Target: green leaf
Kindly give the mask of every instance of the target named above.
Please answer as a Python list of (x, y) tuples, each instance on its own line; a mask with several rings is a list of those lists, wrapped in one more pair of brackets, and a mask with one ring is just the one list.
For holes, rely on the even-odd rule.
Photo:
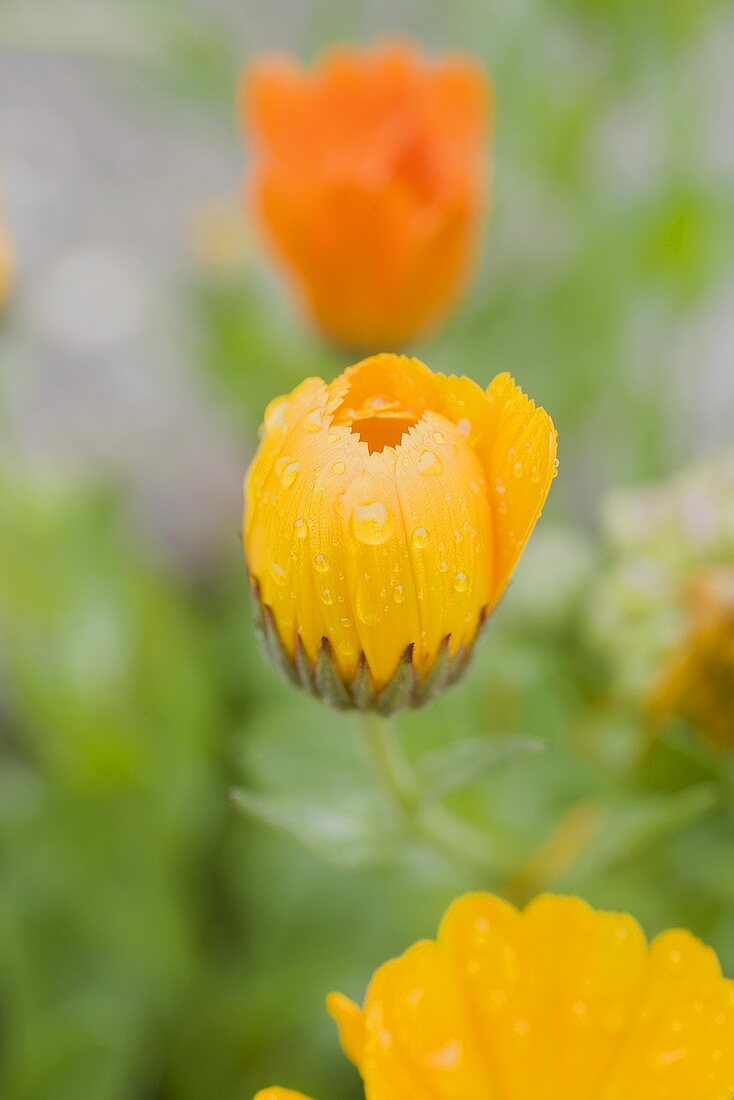
[(230, 798), (236, 807), (253, 819), (283, 832), (327, 862), (342, 866), (357, 866), (381, 861), (394, 853), (394, 847), (399, 838), (399, 822), (386, 813), (383, 801), (367, 792), (346, 791), (329, 799), (311, 797), (307, 791), (302, 794), (258, 793), (242, 788), (231, 791)]
[(440, 748), (426, 754), (418, 761), (417, 768), (428, 797), (440, 797), (448, 793), (468, 787), (484, 778), (490, 772), (509, 766), (526, 757), (535, 756), (548, 750), (550, 744), (542, 739), (525, 735), (505, 735), (467, 738)]

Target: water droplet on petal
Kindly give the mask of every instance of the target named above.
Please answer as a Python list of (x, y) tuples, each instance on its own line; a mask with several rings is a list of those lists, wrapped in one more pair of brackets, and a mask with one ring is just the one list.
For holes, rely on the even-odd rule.
[(274, 582), (279, 585), (283, 585), (285, 583), (286, 575), (285, 571), (279, 563), (271, 563), (269, 570), (270, 575)]
[(523, 475), (524, 469), (523, 465), (521, 461), (516, 461), (513, 465), (512, 469), (513, 473), (516, 478), (521, 478)]
[(330, 605), (334, 603), (333, 595), (330, 589), (326, 588), (322, 591), (321, 597), (323, 604)]
[(404, 589), (402, 585), (397, 585), (394, 590), (393, 595), (394, 601), (399, 604), (403, 603), (405, 598)]
[(361, 542), (367, 545), (378, 546), (388, 541), (394, 532), (395, 524), (394, 517), (384, 503), (379, 501), (356, 505), (353, 511), (351, 519), (351, 525), (354, 536)]
[(333, 464), (332, 468), (332, 472), (336, 475), (341, 475), (345, 473), (346, 467), (345, 463), (340, 460)]
[(460, 435), (462, 435), (471, 446), (478, 441), (473, 423), (467, 418), (461, 418), (456, 422), (456, 427)]
[(268, 406), (265, 413), (264, 422), (266, 432), (274, 431), (286, 427), (287, 414), (290, 400), (286, 397), (281, 397), (273, 400)]
[(304, 539), (308, 533), (306, 521), (302, 518), (297, 518), (294, 523), (294, 532), (297, 539)]
[(441, 473), (442, 465), (440, 459), (434, 452), (427, 450), (420, 455), (417, 464), (418, 471), (425, 476), (432, 474), (438, 475)]
[(357, 591), (355, 604), (358, 617), (366, 626), (373, 626), (379, 621), (378, 607), (376, 595), (368, 584), (360, 584)]
[(437, 430), (432, 433), (434, 441), (439, 445), (444, 444), (444, 434), (440, 431)]
[(315, 409), (308, 413), (304, 419), (304, 426), (307, 432), (314, 433), (321, 431), (323, 427), (322, 412), (320, 409)]
[(466, 591), (468, 587), (468, 580), (467, 576), (464, 572), (460, 571), (454, 576), (453, 583), (454, 588), (458, 593), (462, 593)]
[(326, 573), (329, 569), (329, 561), (323, 553), (319, 553), (314, 556), (314, 568), (320, 573)]
[(439, 573), (446, 573), (449, 567), (448, 562), (444, 560), (441, 560), (438, 565)]
[(415, 528), (412, 535), (412, 543), (415, 548), (420, 550), (426, 547), (429, 541), (429, 533), (425, 527), (420, 526)]
[(280, 481), (281, 486), (286, 489), (292, 486), (295, 481), (299, 471), (299, 462), (287, 456), (283, 456), (276, 461), (275, 466), (275, 472)]

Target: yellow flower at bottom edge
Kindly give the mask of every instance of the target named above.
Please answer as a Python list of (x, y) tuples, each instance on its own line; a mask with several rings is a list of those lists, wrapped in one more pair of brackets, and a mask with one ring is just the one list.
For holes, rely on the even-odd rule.
[(245, 553), (270, 653), (292, 679), (338, 706), (389, 711), (423, 702), (459, 676), (484, 619), (499, 600), (546, 499), (556, 468), (556, 434), (548, 414), (528, 399), (507, 374), (498, 375), (485, 392), (469, 378), (436, 374), (418, 360), (382, 353), (349, 368), (329, 385), (313, 377), (267, 407), (261, 443), (247, 476), (244, 540)]
[[(342, 1046), (363, 1076), (367, 1100), (731, 1100), (734, 1095), (734, 983), (723, 979), (715, 953), (687, 931), (670, 930), (648, 944), (638, 923), (630, 915), (598, 912), (577, 898), (542, 895), (521, 911), (487, 892), (459, 898), (447, 911), (435, 941), (420, 941), (399, 958), (382, 965), (370, 982), (363, 1009), (340, 994), (331, 994), (326, 1003), (340, 1030)], [(272, 1088), (258, 1094), (257, 1100), (303, 1099), (302, 1094)]]

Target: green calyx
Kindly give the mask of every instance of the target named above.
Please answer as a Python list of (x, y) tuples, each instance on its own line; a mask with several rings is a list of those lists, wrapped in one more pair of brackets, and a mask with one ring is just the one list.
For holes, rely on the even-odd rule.
[(251, 589), (256, 628), (267, 657), (285, 679), (339, 710), (373, 711), (386, 717), (403, 709), (424, 706), (461, 679), (467, 668), (478, 636), (487, 618), (486, 611), (482, 612), (477, 632), (472, 643), (461, 647), (452, 655), (449, 634), (443, 639), (435, 661), (427, 672), (422, 673), (413, 667), (413, 643), (407, 646), (391, 679), (377, 691), (365, 655), (361, 656), (356, 673), (350, 680), (345, 680), (339, 672), (329, 640), (324, 637), (315, 661), (311, 661), (305, 651), (301, 639), (297, 638), (295, 652), (292, 656), (283, 645), (271, 609), (261, 601), (258, 583), (252, 580)]

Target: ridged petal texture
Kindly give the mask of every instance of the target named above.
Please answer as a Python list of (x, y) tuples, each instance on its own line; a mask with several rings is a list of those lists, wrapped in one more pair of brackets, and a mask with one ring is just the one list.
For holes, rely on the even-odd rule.
[(472, 380), (435, 374), (417, 360), (384, 353), (352, 366), (330, 385), (309, 378), (288, 397), (275, 400), (266, 411), (263, 436), (246, 481), (245, 554), (259, 599), (286, 657), (312, 668), (326, 651), (339, 678), (349, 689), (367, 671), (373, 689), (384, 689), (406, 658), (418, 683), (426, 680), (442, 654), (454, 673), (472, 645), (481, 623), (500, 597), (547, 496), (556, 465), (556, 435), (549, 417), (523, 394), (507, 375), (500, 375), (485, 392)]
[(254, 145), (253, 207), (265, 235), (320, 327), (339, 341), (353, 347), (396, 346), (435, 319), (457, 296), (473, 259), (481, 211), (483, 148), (488, 128), (489, 96), (486, 78), (475, 63), (459, 54), (433, 60), (423, 56), (407, 42), (394, 42), (363, 50), (345, 47), (329, 51), (311, 71), (289, 57), (263, 57), (253, 65), (243, 81), (242, 104), (246, 130)]
[(734, 1094), (734, 983), (723, 979), (715, 953), (686, 931), (668, 931), (648, 945), (639, 924), (628, 915), (597, 912), (578, 899), (543, 895), (522, 911), (487, 893), (465, 895), (448, 910), (436, 941), (420, 941), (399, 958), (383, 965), (371, 980), (363, 1010), (339, 994), (329, 995), (328, 1006), (339, 1026), (344, 1049), (363, 1075), (367, 1100), (625, 1100), (730, 1100)]

